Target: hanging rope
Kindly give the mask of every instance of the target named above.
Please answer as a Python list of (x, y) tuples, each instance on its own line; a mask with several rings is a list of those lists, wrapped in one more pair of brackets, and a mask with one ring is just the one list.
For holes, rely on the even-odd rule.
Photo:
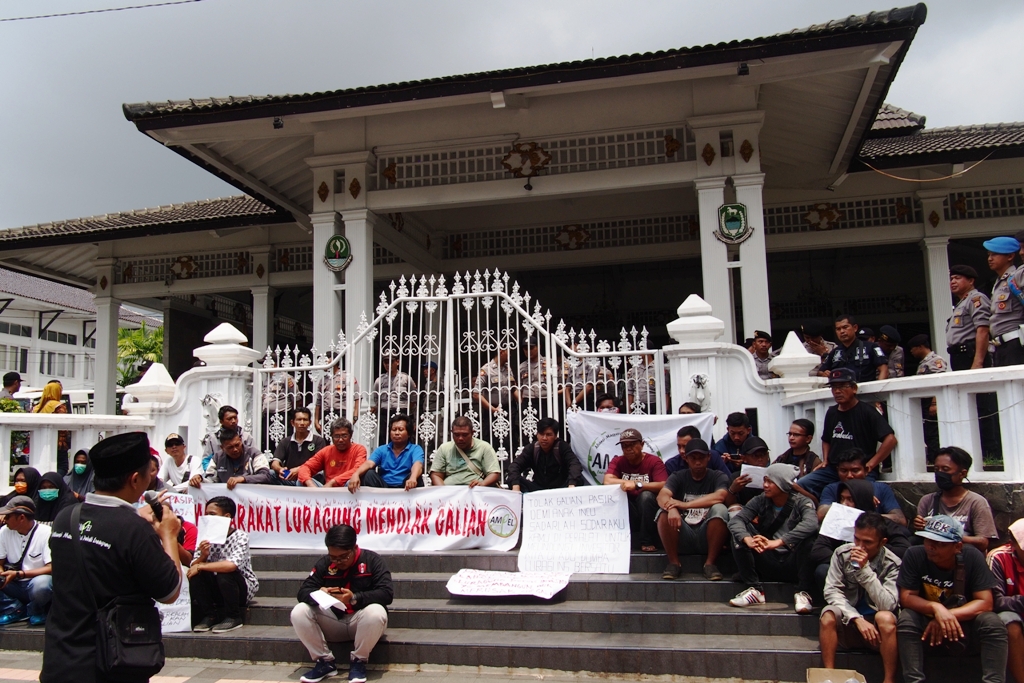
[[(933, 419), (922, 415), (923, 421), (944, 424), (972, 423), (984, 419), (994, 417), (1024, 403), (1023, 399), (1003, 408), (998, 409), (996, 412), (984, 415), (979, 415), (977, 419), (971, 418), (956, 420)], [(916, 415), (900, 410), (887, 403), (886, 406), (887, 410), (909, 417), (916, 417)]]
[(968, 168), (949, 175), (937, 178), (924, 179), (914, 178), (908, 178), (894, 175), (876, 168), (862, 159), (860, 161), (871, 170), (886, 177), (897, 180), (914, 183), (937, 182), (957, 178), (978, 167), (990, 157), (995, 152), (991, 152), (982, 159)]

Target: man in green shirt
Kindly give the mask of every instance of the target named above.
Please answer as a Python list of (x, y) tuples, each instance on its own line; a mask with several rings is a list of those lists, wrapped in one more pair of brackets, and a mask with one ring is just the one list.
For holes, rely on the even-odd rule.
[(471, 420), (463, 415), (453, 420), (451, 428), (452, 440), (443, 444), (434, 453), (430, 474), (432, 484), (436, 486), (450, 485), (487, 486), (496, 485), (499, 479), (500, 469), (496, 455), (490, 444), (473, 437), (473, 426)]

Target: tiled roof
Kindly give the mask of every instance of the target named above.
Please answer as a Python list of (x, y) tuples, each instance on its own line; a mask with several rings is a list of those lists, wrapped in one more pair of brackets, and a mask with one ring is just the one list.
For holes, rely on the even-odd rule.
[(1024, 123), (1001, 123), (931, 129), (904, 136), (874, 138), (866, 140), (860, 151), (859, 156), (867, 160), (892, 157), (905, 157), (915, 155), (931, 155), (990, 150), (1007, 152), (1019, 147), (1024, 154)]
[(924, 128), (927, 117), (884, 103), (880, 109), (871, 128), (872, 134), (897, 135), (904, 135)]
[[(164, 126), (191, 125), (217, 120), (231, 120), (295, 114), (448, 96), (614, 77), (720, 63), (734, 62), (866, 43), (864, 36), (902, 30), (902, 39), (909, 39), (926, 18), (927, 10), (923, 3), (914, 6), (853, 16), (765, 37), (656, 52), (501, 70), (366, 87), (302, 94), (210, 98), (122, 105), (125, 116), (144, 130)], [(872, 35), (867, 39), (892, 40), (896, 36)], [(149, 121), (162, 118), (167, 121)]]
[[(95, 314), (94, 295), (86, 290), (32, 276), (11, 270), (0, 268), (0, 293), (22, 297), (77, 312)], [(121, 307), (118, 315), (121, 320), (138, 324), (145, 320), (147, 325), (160, 324), (159, 321)]]
[(96, 216), (0, 230), (0, 243), (11, 241), (107, 232), (136, 228), (158, 227), (189, 223), (201, 223), (220, 219), (269, 218), (279, 214), (276, 210), (249, 196), (241, 195), (231, 197), (197, 201)]

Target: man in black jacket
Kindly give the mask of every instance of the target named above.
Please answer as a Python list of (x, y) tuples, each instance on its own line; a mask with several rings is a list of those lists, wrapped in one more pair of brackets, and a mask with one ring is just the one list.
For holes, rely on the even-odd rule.
[[(536, 441), (524, 446), (509, 467), (508, 483), (514, 491), (529, 492), (567, 487), (571, 488), (581, 484), (581, 462), (569, 445), (558, 437), (562, 427), (556, 419), (546, 417), (538, 421)], [(534, 472), (532, 482), (523, 476), (531, 470)]]
[(316, 662), (315, 667), (300, 678), (303, 683), (315, 683), (327, 677), (336, 675), (337, 669), (328, 641), (334, 642), (355, 640), (350, 659), (349, 682), (366, 683), (366, 664), (370, 653), (386, 629), (388, 617), (385, 607), (393, 601), (392, 575), (377, 553), (357, 547), (355, 529), (342, 523), (331, 528), (324, 537), (329, 555), (320, 558), (298, 592), (298, 603), (291, 612), (291, 622), (299, 638)]

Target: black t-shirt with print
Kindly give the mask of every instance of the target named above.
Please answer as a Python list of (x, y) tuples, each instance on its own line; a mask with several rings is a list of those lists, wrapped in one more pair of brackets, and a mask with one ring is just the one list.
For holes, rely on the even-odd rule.
[(838, 406), (831, 406), (826, 413), (821, 438), (823, 442), (829, 444), (829, 464), (834, 464), (836, 455), (852, 448), (859, 448), (870, 458), (876, 453), (879, 443), (889, 435), (894, 433), (893, 429), (871, 404), (860, 400), (854, 407), (847, 411), (840, 411)]
[(75, 505), (62, 510), (54, 521), (50, 544), (52, 559), (53, 600), (47, 621), (43, 668), (39, 678), (42, 683), (55, 683), (73, 680), (77, 683), (92, 683), (100, 678), (96, 668), (96, 608), (85, 591), (85, 585), (93, 592), (96, 606), (103, 607), (116, 597), (137, 596), (158, 599), (168, 598), (176, 589), (181, 575), (179, 565), (164, 552), (160, 539), (150, 524), (140, 517), (132, 506), (110, 503), (113, 499), (103, 496), (104, 504), (86, 503), (82, 506), (80, 540), (85, 566), (79, 564), (70, 531), (70, 518)]
[(684, 501), (693, 500), (715, 492), (721, 490), (727, 489), (730, 482), (729, 476), (717, 470), (707, 470), (705, 475), (700, 481), (694, 480), (689, 469), (683, 469), (675, 472), (668, 478), (665, 487), (671, 491), (676, 500)]
[[(920, 596), (930, 601), (939, 602), (950, 608), (957, 606), (953, 594), (955, 569), (944, 570), (938, 567), (928, 560), (923, 546), (915, 546), (908, 549), (903, 558), (897, 581), (897, 587), (918, 591)], [(995, 579), (988, 566), (982, 553), (973, 546), (964, 544), (962, 553), (965, 569), (965, 585), (964, 590), (967, 601), (971, 600), (975, 592), (992, 589), (995, 585)]]

